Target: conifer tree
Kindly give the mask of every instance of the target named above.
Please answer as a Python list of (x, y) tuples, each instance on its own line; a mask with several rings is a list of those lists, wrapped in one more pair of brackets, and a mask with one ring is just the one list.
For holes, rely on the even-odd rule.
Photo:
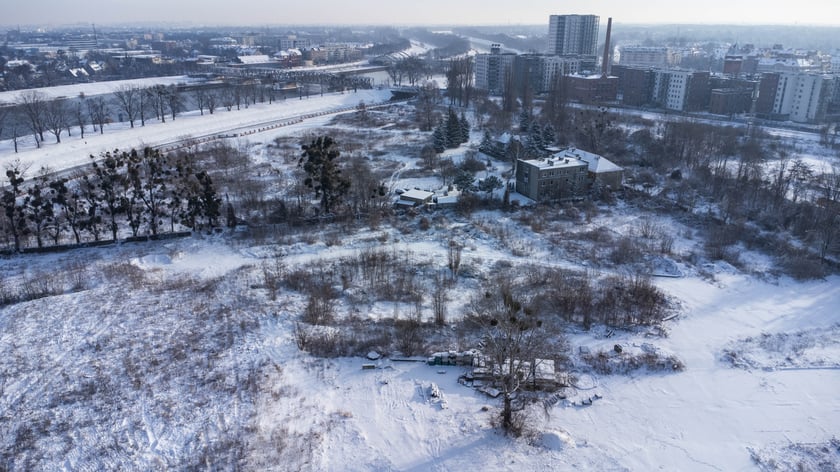
[(454, 110), (450, 107), (445, 124), (446, 130), (447, 148), (456, 148), (460, 146), (460, 144), (464, 142), (463, 131), (459, 120)]
[(461, 130), (462, 135), (462, 139), (461, 143), (466, 143), (469, 141), (470, 127), (469, 123), (464, 113), (462, 113), (459, 122)]
[(441, 124), (434, 128), (433, 137), (433, 145), (435, 152), (439, 154), (444, 152), (447, 147), (446, 135)]
[(330, 213), (334, 206), (348, 191), (350, 187), (350, 181), (342, 175), (336, 161), (340, 154), (333, 139), (328, 136), (322, 136), (313, 140), (311, 144), (302, 146), (303, 152), (298, 164), (302, 166), (307, 175), (304, 184), (314, 190), (316, 198), (320, 198), (320, 205), (324, 214)]

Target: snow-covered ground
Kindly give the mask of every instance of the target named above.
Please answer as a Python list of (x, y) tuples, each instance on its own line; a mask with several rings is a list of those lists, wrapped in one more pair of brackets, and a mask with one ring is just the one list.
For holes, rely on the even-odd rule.
[[(491, 424), (500, 402), (457, 382), (463, 369), (385, 358), (373, 361), (363, 358), (316, 359), (298, 349), (294, 332), (307, 300), (299, 293), (284, 288), (271, 300), (263, 284), (262, 268), (279, 258), (288, 270), (353, 256), (364, 250), (379, 249), (422, 265), (444, 269), (449, 240), (455, 238), (464, 245), (462, 265), (471, 278), (449, 296), (452, 319), (461, 315), (477, 281), (500, 263), (586, 268), (563, 234), (556, 243), (504, 212), (484, 211), (467, 218), (446, 213), (423, 215), (434, 220), (428, 230), (417, 230), (410, 216), (347, 233), (326, 244), (331, 229), (259, 242), (227, 234), (81, 250), (62, 254), (14, 256), (0, 260), (0, 291), (57, 285), (59, 294), (0, 307), (0, 467), (21, 470), (176, 470), (203, 468), (263, 470), (388, 471), (626, 470), (737, 471), (780, 469), (837, 470), (836, 438), (840, 421), (840, 341), (836, 335), (840, 318), (840, 277), (801, 283), (784, 278), (766, 280), (719, 262), (700, 268), (679, 262), (681, 277), (653, 279), (677, 303), (679, 316), (664, 323), (665, 337), (642, 331), (572, 330), (568, 335), (573, 355), (583, 346), (594, 352), (619, 344), (633, 350), (651, 347), (677, 357), (686, 365), (682, 372), (635, 371), (626, 375), (600, 375), (580, 368), (574, 388), (565, 390), (569, 400), (601, 397), (590, 405), (560, 401), (531, 412), (532, 435), (518, 439), (505, 437)], [(4, 143), (0, 164), (15, 159), (60, 169), (79, 164), (100, 150), (166, 142), (187, 134), (203, 134), (387, 99), (385, 90), (286, 101), (212, 116), (190, 116), (133, 130), (110, 128), (83, 145), (78, 138), (14, 155)], [(629, 235), (643, 217), (621, 204), (603, 210), (589, 222), (567, 223), (576, 230), (602, 228)], [(259, 162), (265, 144), (280, 136), (297, 136), (327, 124), (328, 116), (241, 138)], [(386, 155), (398, 164), (391, 187), (434, 187), (435, 179), (401, 176), (405, 170), (417, 170), (417, 154)], [(399, 304), (380, 302), (347, 309), (366, 321), (394, 316)], [(688, 253), (703, 243), (686, 237), (680, 224), (660, 216), (656, 222), (676, 236), (675, 253)], [(389, 143), (412, 149), (398, 131), (366, 130), (368, 144)], [(733, 365), (731, 353), (750, 362)], [(422, 312), (430, 317), (428, 298)]]
[(309, 96), (301, 100), (296, 97), (277, 101), (272, 104), (264, 103), (232, 111), (220, 108), (212, 115), (206, 112), (202, 115), (197, 111), (186, 113), (164, 123), (151, 120), (141, 127), (138, 122), (133, 129), (126, 123), (106, 125), (104, 134), (94, 133), (88, 130), (82, 140), (77, 128), (73, 130), (73, 137), (62, 136), (62, 142), (57, 144), (49, 137), (39, 150), (29, 137), (20, 140), (20, 152), (15, 153), (11, 140), (0, 141), (0, 168), (16, 161), (30, 165), (34, 171), (42, 167), (60, 170), (88, 163), (91, 155), (96, 156), (108, 150), (139, 148), (146, 146), (157, 146), (186, 138), (217, 134), (225, 134), (232, 130), (252, 130), (270, 122), (292, 121), (306, 115), (316, 115), (356, 106), (362, 101), (369, 105), (386, 102), (392, 94), (386, 89), (382, 89)]
[[(680, 317), (666, 323), (668, 338), (649, 338), (640, 333), (619, 333), (603, 339), (603, 331), (572, 333), (572, 349), (650, 343), (683, 359), (685, 372), (661, 374), (637, 372), (628, 376), (586, 375), (569, 397), (603, 396), (590, 407), (561, 402), (532, 418), (537, 437), (514, 440), (503, 436), (489, 424), (499, 402), (456, 382), (463, 369), (381, 359), (373, 370), (363, 370), (364, 358), (315, 359), (297, 350), (292, 332), (304, 301), (294, 292), (283, 293), (271, 302), (254, 282), (271, 246), (233, 247), (223, 236), (161, 243), (148, 243), (55, 256), (22, 256), (2, 261), (6, 281), (28, 274), (86, 268), (87, 274), (107, 274), (95, 285), (81, 291), (5, 307), (0, 312), (3, 381), (0, 402), (5, 412), (4, 435), (14, 438), (28, 417), (37, 437), (33, 446), (45, 456), (31, 463), (41, 470), (104, 468), (178, 467), (232, 435), (255, 435), (250, 460), (272, 470), (289, 470), (270, 461), (279, 457), (304, 470), (755, 470), (753, 452), (769, 459), (795, 445), (829, 443), (840, 423), (840, 369), (816, 366), (802, 370), (735, 368), (722, 357), (726, 348), (748, 336), (836, 328), (840, 303), (840, 277), (808, 283), (758, 281), (750, 276), (724, 270), (711, 281), (693, 277), (657, 280), (657, 284), (682, 303)], [(404, 235), (387, 229), (388, 243), (371, 238), (379, 232), (362, 233), (334, 247), (300, 244), (288, 246), (284, 261), (293, 267), (379, 245), (443, 264), (448, 233)], [(500, 254), (492, 241), (474, 237), (463, 261), (491, 261)], [(822, 356), (838, 361), (837, 337), (824, 337)], [(433, 382), (443, 394), (443, 403), (428, 394)], [(236, 387), (247, 379), (257, 384), (253, 390)]]
[(188, 84), (201, 79), (192, 79), (187, 76), (168, 76), (162, 77), (144, 78), (114, 81), (95, 82), (21, 90), (0, 92), (0, 104), (16, 103), (21, 95), (33, 91), (43, 94), (47, 99), (66, 98), (73, 98), (81, 96), (88, 97), (111, 94), (120, 87), (128, 85), (135, 85), (141, 87), (147, 87), (158, 85)]

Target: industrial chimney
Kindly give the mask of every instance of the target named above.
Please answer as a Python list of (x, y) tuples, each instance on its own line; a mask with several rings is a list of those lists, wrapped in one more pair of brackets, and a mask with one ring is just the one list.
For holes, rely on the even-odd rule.
[(610, 43), (611, 39), (611, 26), (612, 20), (611, 16), (608, 20), (605, 42), (603, 57), (602, 70), (602, 77), (607, 78), (609, 71), (609, 63), (611, 55), (610, 53), (611, 51)]

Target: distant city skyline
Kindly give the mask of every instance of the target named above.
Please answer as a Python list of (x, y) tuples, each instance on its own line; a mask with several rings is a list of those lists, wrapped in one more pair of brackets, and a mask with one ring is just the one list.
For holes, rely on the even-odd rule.
[(183, 23), (197, 25), (387, 25), (399, 26), (420, 25), (467, 25), (548, 24), (549, 14), (592, 14), (600, 16), (603, 21), (612, 16), (618, 24), (672, 24), (811, 25), (840, 26), (840, 3), (836, 0), (803, 0), (796, 2), (749, 0), (708, 0), (693, 2), (674, 2), (670, 0), (650, 0), (629, 3), (625, 0), (568, 0), (561, 2), (554, 0), (528, 0), (525, 4), (500, 0), (425, 0), (421, 2), (403, 2), (376, 0), (308, 0), (304, 2), (253, 0), (230, 1), (226, 0), (72, 0), (0, 0), (0, 25), (7, 28), (19, 25), (65, 25), (82, 23), (109, 24), (148, 23)]

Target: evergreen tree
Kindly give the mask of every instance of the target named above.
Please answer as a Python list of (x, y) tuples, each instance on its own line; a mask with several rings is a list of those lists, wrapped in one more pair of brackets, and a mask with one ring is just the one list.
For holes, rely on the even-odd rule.
[(556, 141), (556, 133), (554, 128), (550, 123), (546, 123), (542, 130), (542, 138), (544, 146), (547, 147), (554, 145)]
[(302, 146), (303, 152), (298, 164), (302, 166), (307, 175), (304, 184), (314, 190), (316, 198), (320, 198), (321, 208), (324, 214), (330, 213), (333, 208), (348, 191), (350, 187), (350, 181), (342, 175), (336, 161), (340, 154), (333, 139), (328, 136), (322, 136), (313, 140), (311, 144)]
[(494, 175), (490, 175), (484, 179), (479, 182), (478, 186), (478, 190), (485, 192), (489, 196), (497, 189), (502, 188), (503, 184), (500, 178)]
[(459, 120), (454, 110), (450, 107), (445, 124), (446, 132), (447, 148), (456, 148), (460, 146), (460, 144), (464, 142), (463, 131)]
[(542, 129), (538, 122), (534, 122), (531, 127), (529, 139), (529, 149), (532, 153), (537, 154), (541, 152), (545, 148), (543, 140)]
[(454, 179), (453, 183), (457, 189), (463, 193), (467, 194), (472, 193), (476, 191), (475, 178), (473, 174), (467, 171), (461, 171)]
[(530, 111), (524, 106), (520, 113), (519, 120), (520, 130), (522, 133), (526, 133), (530, 131), (531, 126), (532, 118)]
[(482, 152), (488, 153), (492, 153), (493, 145), (492, 138), (489, 131), (485, 129), (479, 148)]
[(435, 152), (439, 154), (444, 152), (447, 147), (447, 141), (445, 132), (442, 125), (438, 125), (434, 130), (433, 135), (433, 147)]
[(467, 143), (469, 140), (470, 130), (470, 126), (468, 121), (464, 113), (462, 113), (459, 122), (461, 130), (462, 135), (462, 139), (461, 143)]

